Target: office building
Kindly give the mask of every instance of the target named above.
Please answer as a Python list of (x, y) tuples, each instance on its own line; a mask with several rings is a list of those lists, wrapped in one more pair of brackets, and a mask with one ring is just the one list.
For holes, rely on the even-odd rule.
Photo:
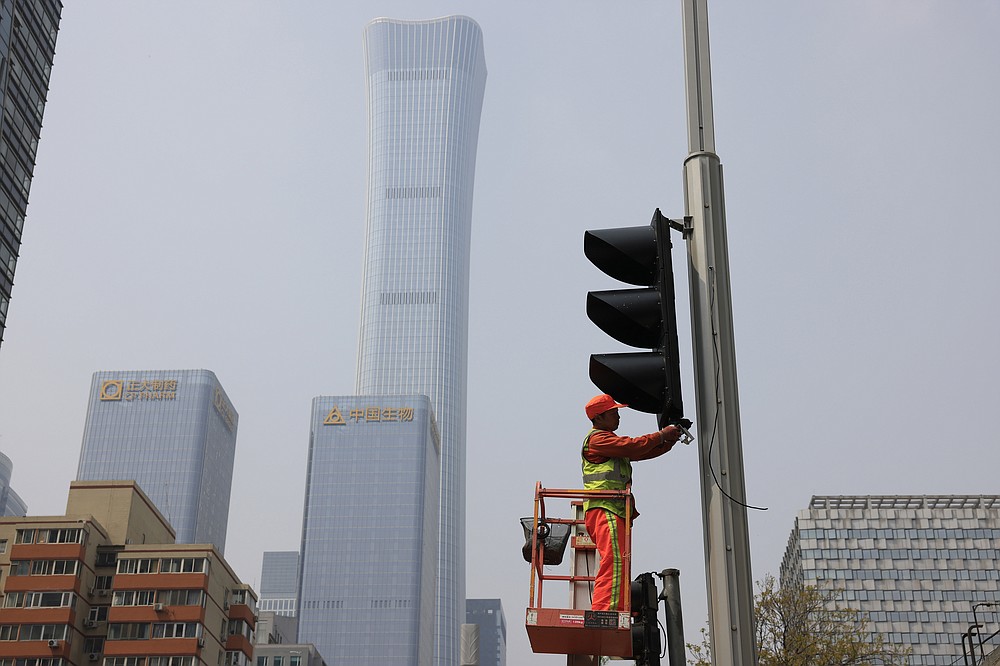
[(486, 75), (482, 33), (476, 22), (464, 16), (451, 16), (427, 21), (373, 20), (365, 29), (369, 146), (365, 249), (357, 391), (358, 395), (421, 394), (428, 395), (441, 433), (440, 505), (440, 541), (438, 573), (438, 664), (452, 666), (459, 658), (459, 630), (464, 617), (467, 342), (471, 221), (478, 132)]
[(261, 611), (270, 611), (283, 616), (295, 617), (297, 602), (299, 567), (299, 551), (270, 551), (263, 553), (259, 606)]
[(0, 128), (0, 242), (0, 344), (3, 339), (35, 162), (62, 8), (60, 0), (8, 0), (0, 3), (0, 92), (3, 112)]
[[(840, 592), (839, 605), (866, 613), (873, 633), (881, 633), (887, 643), (911, 649), (910, 664), (944, 666), (962, 661), (962, 635), (977, 618), (983, 624), (993, 605), (1000, 602), (1000, 573), (995, 565), (1000, 557), (1000, 496), (939, 496), (815, 496), (796, 519), (781, 567), (781, 585), (804, 584)], [(1000, 628), (993, 619), (982, 631), (988, 635)]]
[(77, 476), (78, 480), (136, 480), (175, 529), (178, 543), (213, 543), (222, 554), (225, 547), (238, 421), (238, 415), (215, 375), (207, 370), (150, 370), (146, 371), (101, 371), (93, 375)]
[(295, 617), (277, 614), (270, 611), (260, 611), (256, 627), (256, 642), (254, 648), (256, 666), (325, 666), (325, 662), (314, 644), (301, 644), (296, 642), (297, 622)]
[(27, 508), (25, 503), (20, 497), (10, 486), (12, 476), (13, 464), (9, 457), (0, 452), (0, 515), (5, 516), (25, 516), (27, 512)]
[(118, 481), (73, 482), (64, 516), (0, 518), (0, 568), (8, 573), (2, 579), (3, 606), (0, 610), (0, 662), (18, 666), (52, 666), (93, 663), (105, 666), (196, 666), (201, 665), (252, 666), (256, 606), (254, 592), (239, 580), (211, 544), (174, 545), (171, 526), (134, 482)]
[(476, 624), (479, 628), (479, 648), (480, 666), (506, 666), (506, 625), (504, 613), (500, 599), (466, 599), (466, 624)]
[(314, 644), (327, 663), (372, 666), (391, 664), (426, 666), (433, 664), (435, 629), (435, 570), (437, 559), (437, 533), (439, 438), (428, 397), (420, 395), (318, 397), (313, 399), (302, 537), (300, 586), (298, 594), (298, 642)]

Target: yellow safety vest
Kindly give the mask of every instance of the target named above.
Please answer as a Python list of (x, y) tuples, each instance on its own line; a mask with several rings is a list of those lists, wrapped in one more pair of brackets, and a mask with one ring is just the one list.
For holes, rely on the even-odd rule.
[[(632, 480), (632, 470), (630, 461), (626, 458), (611, 458), (601, 463), (593, 463), (586, 458), (590, 438), (597, 429), (592, 429), (585, 438), (582, 449), (582, 471), (585, 490), (624, 490)], [(584, 503), (585, 511), (594, 508), (605, 508), (625, 519), (625, 500), (607, 499), (587, 499)]]

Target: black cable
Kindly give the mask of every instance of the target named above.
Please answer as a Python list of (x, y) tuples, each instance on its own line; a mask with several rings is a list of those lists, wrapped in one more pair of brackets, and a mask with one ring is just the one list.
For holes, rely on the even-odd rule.
[(711, 455), (717, 432), (719, 416), (719, 406), (721, 402), (720, 389), (721, 359), (718, 344), (718, 332), (716, 328), (716, 308), (715, 304), (716, 286), (716, 281), (713, 267), (708, 267), (712, 275), (710, 290), (710, 317), (712, 328), (713, 351), (715, 352), (716, 388), (716, 408), (708, 455), (708, 465), (716, 485), (722, 494), (731, 501), (745, 508), (766, 511), (769, 507), (760, 507), (745, 503), (731, 496), (721, 485), (712, 464)]

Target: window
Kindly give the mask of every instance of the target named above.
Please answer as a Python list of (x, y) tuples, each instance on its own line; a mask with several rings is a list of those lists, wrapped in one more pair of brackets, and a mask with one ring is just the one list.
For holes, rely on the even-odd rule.
[(81, 528), (59, 528), (57, 529), (43, 529), (37, 530), (35, 537), (35, 543), (82, 543), (84, 532)]
[(198, 637), (200, 624), (196, 622), (190, 622), (186, 623), (180, 622), (172, 623), (154, 623), (152, 626), (152, 638), (194, 638)]
[(194, 657), (170, 656), (161, 656), (159, 657), (149, 657), (147, 661), (147, 666), (193, 666), (194, 662)]
[(272, 657), (273, 662), (273, 666), (283, 666), (283, 657), (278, 655), (276, 655)]
[(113, 551), (98, 551), (96, 559), (96, 566), (101, 567), (113, 567), (116, 565), (117, 553)]
[(146, 659), (142, 657), (106, 657), (103, 662), (103, 666), (144, 666)]
[(102, 622), (107, 621), (109, 606), (92, 606), (89, 611), (88, 618), (89, 619), (96, 622)]
[(160, 561), (160, 573), (207, 573), (207, 558), (165, 558)]
[(19, 636), (19, 641), (46, 640), (66, 640), (68, 625), (40, 624), (36, 625), (21, 625)]
[(9, 608), (18, 608), (23, 607), (24, 601), (24, 593), (20, 592), (8, 592), (4, 600), (4, 607)]
[(104, 638), (98, 637), (85, 638), (83, 653), (101, 653), (104, 649)]
[(34, 543), (35, 535), (35, 529), (19, 529), (16, 531), (15, 544), (30, 544)]
[(24, 608), (30, 608), (68, 607), (73, 604), (75, 600), (73, 592), (34, 592), (25, 594), (24, 603)]
[(112, 586), (113, 576), (107, 575), (102, 576), (95, 576), (95, 580), (93, 588), (95, 591), (100, 590), (110, 590), (111, 586)]
[(122, 574), (130, 574), (157, 573), (156, 565), (159, 560), (146, 558), (144, 559), (118, 559), (117, 573)]
[(8, 540), (6, 539), (0, 539), (0, 553), (5, 553), (7, 550), (7, 546)]
[(110, 623), (108, 629), (107, 640), (143, 640), (149, 638), (149, 633), (150, 625), (145, 623)]
[(0, 641), (17, 641), (19, 625), (0, 625)]
[(301, 657), (297, 655), (292, 655), (289, 659), (289, 666), (301, 666)]

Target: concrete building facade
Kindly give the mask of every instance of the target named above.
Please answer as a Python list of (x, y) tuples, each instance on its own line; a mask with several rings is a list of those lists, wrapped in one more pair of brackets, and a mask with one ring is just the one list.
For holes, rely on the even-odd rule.
[[(916, 666), (948, 666), (962, 661), (961, 636), (975, 620), (986, 621), (994, 604), (1000, 604), (1000, 572), (995, 565), (1000, 558), (1000, 496), (945, 495), (941, 496), (814, 496), (807, 509), (798, 513), (782, 563), (780, 577), (782, 585), (805, 584), (838, 591), (841, 606), (866, 613), (872, 631), (882, 634), (887, 643), (911, 649), (910, 663)], [(982, 632), (990, 634), (1000, 627), (987, 625)]]

